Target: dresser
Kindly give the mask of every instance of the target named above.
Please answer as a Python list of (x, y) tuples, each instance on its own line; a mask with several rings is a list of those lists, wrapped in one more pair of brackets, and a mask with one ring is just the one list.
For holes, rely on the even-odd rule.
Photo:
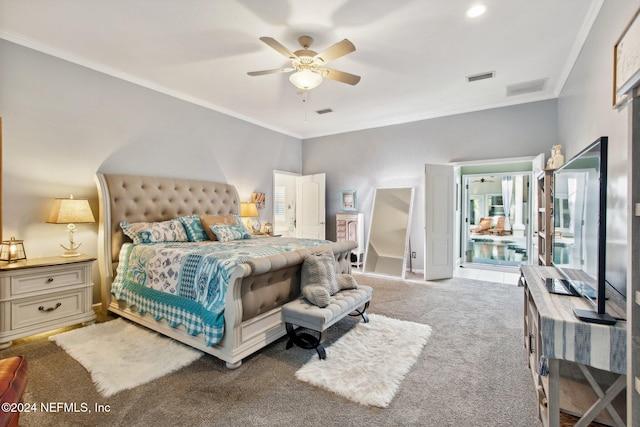
[[(563, 278), (560, 272), (553, 266), (521, 266), (521, 283), (524, 287), (524, 346), (526, 350), (527, 360), (538, 394), (538, 410), (543, 426), (559, 427), (560, 411), (581, 418), (575, 425), (586, 427), (593, 420), (609, 425), (624, 426), (626, 411), (625, 397), (626, 373), (626, 350), (627, 322), (620, 320), (613, 326), (582, 322), (574, 316), (573, 309), (593, 309), (584, 298), (553, 294), (547, 291), (544, 278)], [(625, 309), (611, 298), (607, 302), (607, 312), (618, 319), (625, 319)], [(588, 282), (594, 281), (582, 271), (572, 270), (570, 279)]]
[(96, 316), (92, 308), (92, 268), (95, 258), (83, 255), (72, 258), (56, 257), (38, 258), (12, 263), (0, 263), (0, 349), (10, 347), (12, 340), (66, 326), (82, 323), (89, 324), (95, 321)]
[(357, 242), (358, 246), (352, 251), (351, 258), (352, 267), (353, 266), (357, 268), (361, 266), (363, 262), (364, 252), (364, 214), (360, 213), (340, 213), (336, 215), (336, 241), (344, 241), (351, 240)]

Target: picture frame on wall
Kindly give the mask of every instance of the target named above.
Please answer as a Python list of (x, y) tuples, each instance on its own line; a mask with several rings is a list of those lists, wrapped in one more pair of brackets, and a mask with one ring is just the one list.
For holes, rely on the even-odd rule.
[(256, 204), (257, 208), (261, 209), (265, 207), (265, 193), (259, 193), (255, 192), (253, 193), (252, 194), (251, 201)]
[(357, 196), (355, 190), (340, 190), (340, 207), (342, 211), (357, 211)]
[(640, 13), (640, 8), (631, 20), (614, 46), (614, 66), (613, 73), (614, 77), (613, 106), (616, 107), (626, 101), (629, 91), (640, 82), (640, 20), (638, 17)]

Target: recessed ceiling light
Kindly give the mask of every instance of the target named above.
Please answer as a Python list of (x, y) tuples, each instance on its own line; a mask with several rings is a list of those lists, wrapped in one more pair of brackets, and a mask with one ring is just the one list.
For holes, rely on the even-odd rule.
[(486, 6), (482, 4), (478, 4), (468, 9), (466, 15), (470, 18), (474, 18), (478, 17), (482, 15), (486, 12), (487, 7)]

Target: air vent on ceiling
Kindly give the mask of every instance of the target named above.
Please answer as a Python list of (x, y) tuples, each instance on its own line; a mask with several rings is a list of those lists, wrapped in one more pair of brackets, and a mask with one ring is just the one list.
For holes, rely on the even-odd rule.
[(548, 79), (547, 77), (542, 79), (534, 80), (506, 86), (506, 95), (509, 96), (523, 95), (524, 94), (543, 91), (545, 89)]
[(469, 82), (473, 82), (481, 80), (488, 79), (495, 77), (495, 73), (496, 72), (492, 71), (490, 72), (486, 72), (478, 74), (472, 75), (466, 77), (468, 83)]
[(326, 109), (318, 110), (315, 112), (320, 115), (329, 113), (333, 112), (333, 110), (329, 108)]

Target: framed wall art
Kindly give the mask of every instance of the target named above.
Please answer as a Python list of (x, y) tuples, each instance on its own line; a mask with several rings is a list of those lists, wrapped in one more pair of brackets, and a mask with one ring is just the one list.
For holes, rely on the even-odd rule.
[(265, 193), (259, 193), (255, 192), (253, 193), (252, 194), (251, 201), (256, 204), (257, 208), (261, 209), (265, 207)]
[(340, 190), (340, 206), (341, 210), (346, 211), (357, 211), (357, 198), (355, 190)]
[(640, 82), (640, 19), (638, 19), (640, 10), (638, 10), (619, 38), (614, 47), (614, 80), (613, 103), (614, 107), (620, 105), (627, 99), (629, 91)]

